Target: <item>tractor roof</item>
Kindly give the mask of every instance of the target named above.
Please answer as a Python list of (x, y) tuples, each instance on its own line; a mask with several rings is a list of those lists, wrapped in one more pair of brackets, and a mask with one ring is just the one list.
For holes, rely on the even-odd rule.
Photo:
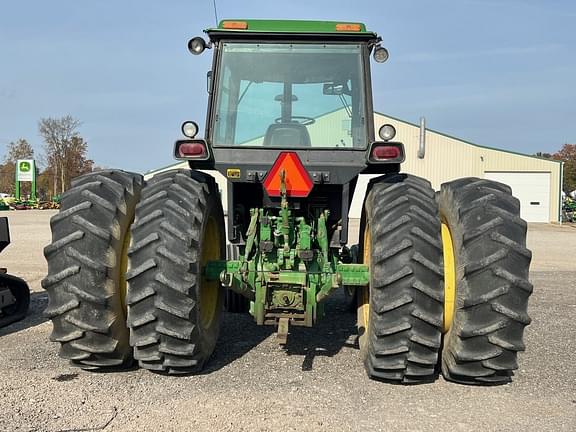
[(312, 37), (316, 39), (321, 38), (330, 39), (334, 38), (356, 40), (370, 40), (379, 39), (376, 33), (367, 31), (365, 24), (356, 22), (340, 21), (317, 21), (295, 20), (264, 20), (242, 19), (227, 19), (220, 22), (217, 28), (211, 28), (204, 30), (212, 40), (219, 39), (226, 37), (239, 38), (262, 38), (268, 36), (275, 38), (301, 38)]

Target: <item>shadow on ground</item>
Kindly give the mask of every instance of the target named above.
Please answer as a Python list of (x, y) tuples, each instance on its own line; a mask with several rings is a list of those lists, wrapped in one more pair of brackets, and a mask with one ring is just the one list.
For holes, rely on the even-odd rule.
[(252, 316), (247, 313), (224, 313), (220, 331), (220, 336), (214, 353), (211, 359), (201, 373), (206, 374), (214, 372), (222, 368), (240, 358), (257, 346), (277, 330), (270, 326), (257, 326)]
[(23, 320), (13, 323), (0, 329), (0, 336), (18, 332), (41, 324), (47, 320), (43, 313), (48, 303), (48, 294), (45, 292), (35, 292), (30, 294), (30, 304), (28, 312), (26, 316)]
[[(343, 347), (357, 347), (356, 337), (356, 314), (349, 311), (343, 294), (338, 293), (332, 297), (326, 300), (325, 315), (313, 328), (295, 327), (290, 327), (290, 332), (285, 349), (287, 355), (303, 356), (302, 371), (311, 371), (314, 366), (314, 359), (319, 356), (331, 357), (339, 353)], [(246, 313), (242, 314), (224, 313), (222, 321), (220, 335), (216, 349), (210, 361), (201, 374), (212, 373), (224, 367), (245, 355), (268, 338), (275, 335), (277, 328), (273, 326), (258, 326), (251, 315)], [(48, 295), (44, 292), (31, 293), (30, 306), (28, 313), (25, 319), (0, 329), (0, 336), (6, 335), (24, 330), (41, 324), (48, 320), (43, 314), (48, 302)]]
[(313, 370), (315, 358), (319, 356), (331, 357), (337, 354), (345, 347), (358, 348), (357, 341), (356, 313), (350, 312), (343, 293), (339, 292), (325, 301), (325, 316), (313, 328), (291, 327), (285, 349), (288, 355), (295, 355), (304, 356), (301, 369), (305, 372)]
[[(287, 355), (303, 356), (302, 371), (311, 371), (314, 366), (314, 359), (318, 356), (325, 356), (332, 357), (341, 351), (343, 347), (357, 347), (356, 337), (356, 314), (348, 311), (343, 294), (338, 294), (326, 300), (325, 311), (325, 317), (312, 328), (296, 327), (290, 327), (290, 331), (285, 349)], [(220, 369), (240, 358), (264, 341), (275, 334), (277, 329), (273, 326), (257, 326), (250, 314), (237, 314), (225, 313), (223, 319), (220, 336), (216, 350), (204, 373), (210, 373)]]

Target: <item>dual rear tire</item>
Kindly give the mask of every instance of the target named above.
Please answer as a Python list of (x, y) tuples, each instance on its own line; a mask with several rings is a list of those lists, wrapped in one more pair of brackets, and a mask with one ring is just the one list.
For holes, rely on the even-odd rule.
[(444, 242), (446, 251), (447, 236), (451, 239), (454, 261), (451, 266), (445, 265), (448, 285), (451, 277), (455, 284), (453, 316), (446, 324), (442, 357), (442, 373), (446, 379), (467, 384), (503, 384), (511, 381), (513, 371), (518, 368), (517, 354), (525, 349), (523, 338), (524, 329), (531, 321), (527, 312), (528, 300), (533, 288), (529, 280), (529, 267), (532, 253), (526, 248), (527, 223), (520, 218), (520, 205), (507, 185), (488, 180), (473, 178), (464, 178), (443, 185), (438, 196), (439, 208), (444, 229)]
[(204, 267), (208, 261), (225, 259), (225, 243), (223, 213), (217, 189), (209, 176), (187, 170), (163, 172), (152, 178), (143, 189), (142, 198), (136, 209), (136, 217), (131, 229), (132, 239), (129, 251), (128, 288), (127, 304), (128, 308), (127, 324), (130, 330), (130, 342), (134, 349), (134, 356), (141, 368), (172, 374), (199, 372), (214, 350), (220, 329), (220, 318), (223, 307), (224, 293), (219, 281), (207, 281), (203, 274)]
[(49, 305), (45, 312), (53, 321), (51, 340), (61, 342), (60, 355), (83, 369), (107, 369), (129, 366), (135, 358), (141, 367), (171, 374), (189, 373), (199, 370), (214, 351), (219, 331), (224, 294), (218, 281), (206, 281), (201, 270), (207, 261), (224, 259), (224, 221), (218, 191), (211, 177), (187, 170), (170, 171), (156, 176), (145, 185), (141, 175), (115, 170), (108, 170), (81, 176), (63, 197), (60, 212), (51, 219), (52, 243), (43, 250), (48, 263), (48, 274), (41, 284), (49, 293)]
[(373, 184), (366, 200), (361, 226), (362, 237), (360, 244), (364, 261), (370, 268), (371, 278), (370, 287), (358, 291), (358, 320), (360, 349), (369, 377), (399, 383), (419, 383), (432, 381), (440, 370), (447, 380), (470, 384), (500, 384), (509, 382), (517, 364), (517, 353), (524, 349), (523, 330), (530, 322), (527, 312), (528, 298), (533, 288), (527, 279), (531, 255), (525, 245), (526, 224), (519, 216), (519, 201), (512, 196), (509, 186), (483, 179), (467, 178), (443, 184), (436, 196), (428, 181), (409, 175), (392, 175), (380, 179)]
[(60, 356), (70, 360), (72, 364), (85, 369), (100, 369), (124, 367), (132, 364), (132, 349), (129, 343), (129, 331), (126, 326), (126, 282), (124, 277), (127, 267), (127, 255), (130, 225), (134, 217), (135, 207), (140, 198), (143, 182), (142, 176), (121, 171), (106, 170), (79, 177), (73, 181), (72, 186), (62, 197), (61, 210), (51, 219), (52, 243), (43, 250), (48, 263), (48, 275), (42, 282), (43, 288), (47, 290), (49, 301), (45, 314), (52, 320), (53, 328), (50, 339), (60, 343)]
[(387, 176), (372, 186), (366, 200), (364, 216), (361, 222), (363, 235), (360, 245), (364, 262), (370, 266), (370, 287), (359, 292), (359, 342), (361, 353), (369, 376), (376, 379), (407, 384), (433, 380), (441, 341), (441, 330), (443, 309), (442, 274), (442, 262), (439, 215), (433, 192), (428, 182), (420, 178), (404, 175)]

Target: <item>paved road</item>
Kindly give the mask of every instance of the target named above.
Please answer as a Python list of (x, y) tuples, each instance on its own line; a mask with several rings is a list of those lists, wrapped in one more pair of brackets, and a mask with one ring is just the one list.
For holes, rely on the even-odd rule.
[(57, 356), (57, 345), (47, 341), (52, 326), (41, 317), (48, 299), (39, 286), (46, 269), (41, 248), (49, 242), (48, 220), (53, 211), (9, 212), (14, 242), (0, 257), (2, 266), (27, 279), (33, 290), (31, 313), (25, 321), (0, 330), (0, 431), (204, 431), (379, 431), (406, 430), (425, 431), (576, 431), (576, 228), (541, 225), (530, 226), (528, 243), (534, 252), (532, 280), (536, 288), (529, 308), (533, 321), (526, 334), (527, 352), (520, 358), (520, 369), (512, 384), (499, 387), (470, 387), (448, 383), (440, 378), (433, 384), (405, 387), (379, 383), (368, 380), (358, 359), (354, 316), (346, 312), (341, 298), (331, 299), (327, 308), (334, 320), (326, 320), (314, 329), (295, 329), (285, 350), (274, 342), (272, 328), (256, 327), (248, 316), (225, 315), (219, 347), (205, 374), (185, 377), (167, 377), (136, 369), (120, 373), (91, 373), (72, 368)]

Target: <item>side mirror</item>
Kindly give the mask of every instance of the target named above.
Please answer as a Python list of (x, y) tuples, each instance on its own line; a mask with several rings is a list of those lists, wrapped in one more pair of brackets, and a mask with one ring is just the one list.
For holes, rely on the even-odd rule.
[(210, 95), (211, 94), (212, 80), (212, 71), (208, 71), (207, 74), (207, 91)]
[(323, 94), (326, 95), (343, 95), (345, 92), (345, 87), (343, 84), (325, 83), (323, 86)]

